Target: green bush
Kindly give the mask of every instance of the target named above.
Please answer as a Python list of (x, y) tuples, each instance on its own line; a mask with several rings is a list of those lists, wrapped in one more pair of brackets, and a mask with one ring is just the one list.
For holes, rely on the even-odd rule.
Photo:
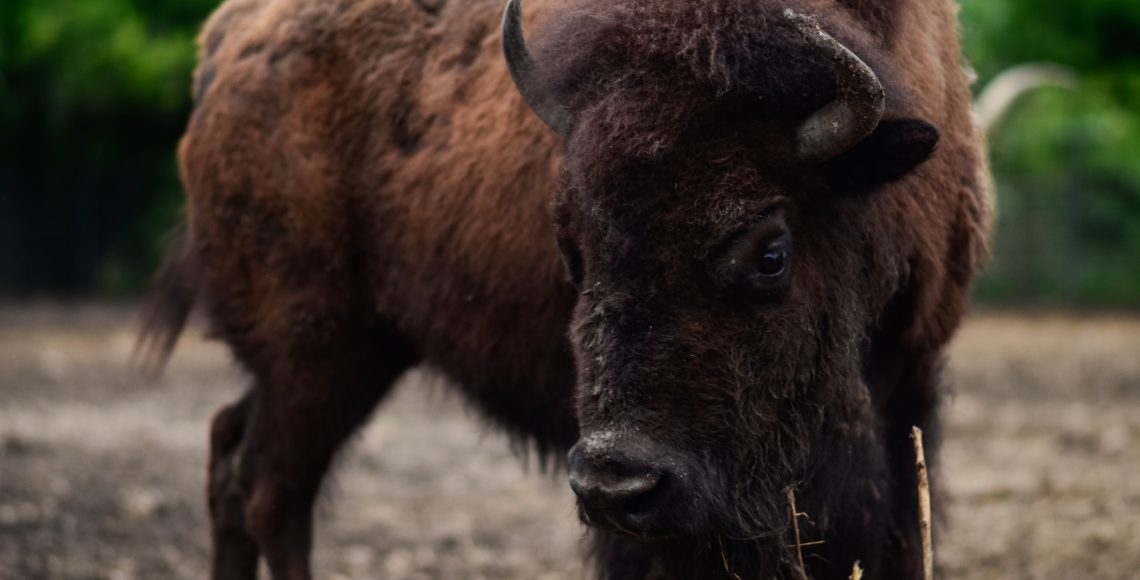
[(175, 220), (180, 202), (173, 152), (189, 108), (189, 81), (194, 61), (193, 39), (200, 23), (216, 3), (190, 0), (5, 0), (0, 26), (0, 190), (0, 290), (7, 294), (35, 292), (73, 293), (94, 290), (107, 294), (138, 292), (160, 254), (155, 242)]
[(1135, 39), (1140, 26), (1140, 4), (1132, 0), (1098, 0), (1044, 7), (1033, 1), (964, 0), (962, 13), (965, 48), (980, 76), (979, 88), (1007, 67), (1030, 61), (1050, 61), (1071, 67), (1081, 79), (1077, 90), (1042, 89), (1023, 98), (990, 134), (990, 149), (998, 196), (998, 223), (992, 265), (977, 288), (980, 301), (1001, 304), (1140, 307), (1140, 44)]

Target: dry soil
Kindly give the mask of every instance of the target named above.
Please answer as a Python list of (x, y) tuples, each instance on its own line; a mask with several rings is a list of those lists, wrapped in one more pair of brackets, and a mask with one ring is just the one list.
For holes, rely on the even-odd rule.
[[(204, 578), (208, 552), (203, 496), (206, 431), (211, 412), (239, 394), (247, 380), (219, 345), (187, 335), (167, 373), (156, 385), (128, 370), (133, 309), (116, 306), (29, 304), (0, 306), (0, 579)], [(949, 523), (939, 526), (939, 571), (944, 578), (1109, 579), (1140, 578), (1140, 319), (1127, 317), (1021, 316), (990, 314), (970, 320), (951, 349), (948, 377), (957, 391), (950, 404), (942, 472), (951, 496)], [(571, 495), (561, 476), (526, 468), (500, 435), (485, 428), (440, 382), (413, 372), (344, 455), (321, 503), (315, 563), (319, 577), (338, 579), (555, 579), (583, 577), (578, 550), (581, 528), (575, 519)]]

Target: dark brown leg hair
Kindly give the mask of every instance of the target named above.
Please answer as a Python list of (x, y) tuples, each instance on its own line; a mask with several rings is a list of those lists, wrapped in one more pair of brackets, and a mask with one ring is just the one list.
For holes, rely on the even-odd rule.
[(234, 403), (221, 409), (214, 417), (210, 437), (210, 454), (208, 470), (207, 498), (212, 524), (212, 540), (214, 549), (212, 567), (212, 577), (216, 580), (256, 579), (259, 553), (256, 542), (250, 537), (245, 528), (242, 496), (238, 480), (238, 468), (243, 446), (254, 387)]
[(264, 555), (274, 580), (310, 580), (310, 555), (312, 544), (313, 507), (323, 478), (340, 446), (364, 423), (401, 373), (415, 364), (415, 354), (395, 332), (388, 327), (351, 333), (351, 338), (293, 347), (271, 368), (241, 400), (219, 412), (214, 422), (211, 451), (209, 497), (215, 540), (214, 580), (245, 580), (255, 578), (258, 554)]

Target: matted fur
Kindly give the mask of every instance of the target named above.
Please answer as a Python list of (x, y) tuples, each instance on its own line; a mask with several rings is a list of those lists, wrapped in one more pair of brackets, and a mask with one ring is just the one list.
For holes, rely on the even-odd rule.
[[(858, 558), (870, 579), (914, 577), (920, 569), (909, 427), (917, 424), (936, 441), (940, 353), (961, 319), (970, 282), (982, 259), (988, 218), (980, 147), (969, 117), (969, 96), (961, 67), (953, 5), (946, 0), (657, 0), (528, 0), (527, 31), (545, 84), (575, 116), (574, 128), (564, 143), (525, 108), (507, 73), (498, 45), (499, 0), (456, 0), (428, 6), (409, 0), (227, 0), (206, 26), (195, 87), (196, 107), (179, 153), (188, 203), (186, 239), (153, 295), (146, 335), (164, 358), (190, 300), (197, 300), (218, 335), (256, 379), (249, 393), (215, 419), (210, 480), (217, 578), (247, 578), (260, 552), (279, 577), (308, 577), (312, 499), (332, 456), (406, 368), (422, 362), (449, 377), (491, 420), (546, 455), (560, 456), (582, 435), (636, 428), (681, 455), (700, 476), (690, 494), (702, 517), (678, 523), (675, 539), (646, 542), (595, 531), (593, 557), (602, 579), (794, 576), (784, 489), (794, 485), (804, 521), (808, 572), (814, 578), (844, 577)], [(873, 68), (888, 92), (883, 129), (849, 154), (822, 166), (805, 166), (794, 157), (794, 127), (835, 95), (827, 61), (801, 44), (781, 16), (787, 7), (811, 16)], [(790, 290), (780, 300), (757, 305), (716, 291), (706, 281), (705, 263), (734, 232), (778, 210), (793, 234)], [(912, 152), (899, 145), (930, 137), (891, 131), (912, 117), (938, 128), (938, 149)], [(566, 279), (555, 241), (582, 254), (586, 277), (581, 296)]]

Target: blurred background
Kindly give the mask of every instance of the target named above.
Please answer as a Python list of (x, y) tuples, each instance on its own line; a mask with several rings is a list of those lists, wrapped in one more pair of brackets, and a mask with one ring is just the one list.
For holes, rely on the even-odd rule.
[[(160, 256), (164, 234), (176, 223), (181, 202), (174, 149), (187, 117), (196, 30), (218, 0), (5, 0), (0, 26), (0, 294), (10, 296), (69, 296), (130, 297), (139, 294)], [(1140, 4), (1134, 0), (1099, 0), (1043, 4), (1033, 0), (963, 0), (961, 12), (965, 50), (978, 75), (978, 92), (1005, 69), (1029, 62), (1051, 62), (1071, 68), (1080, 80), (1078, 90), (1042, 89), (1026, 94), (990, 129), (992, 164), (998, 191), (999, 220), (992, 265), (976, 291), (979, 303), (990, 305), (1140, 308)]]
[[(199, 578), (207, 563), (203, 482), (206, 427), (213, 409), (236, 397), (245, 382), (222, 348), (189, 334), (158, 386), (126, 371), (135, 305), (163, 251), (165, 237), (179, 219), (181, 200), (174, 151), (188, 115), (195, 32), (219, 0), (4, 0), (0, 9), (0, 578)], [(939, 559), (943, 576), (960, 578), (1135, 578), (1140, 566), (1140, 273), (1140, 1), (1042, 2), (1038, 0), (960, 0), (964, 47), (977, 76), (977, 94), (1003, 73), (1030, 62), (1065, 67), (1080, 83), (1073, 89), (1043, 87), (1022, 95), (988, 130), (999, 214), (991, 264), (975, 290), (980, 313), (967, 323), (950, 353), (949, 375), (957, 393), (949, 406), (944, 471), (952, 503)], [(404, 387), (347, 456), (332, 491), (341, 501), (325, 506), (317, 549), (317, 568), (331, 578), (571, 578), (580, 576), (576, 525), (567, 488), (559, 477), (530, 477), (499, 436), (480, 427), (457, 402)], [(443, 391), (415, 373), (405, 381)]]

